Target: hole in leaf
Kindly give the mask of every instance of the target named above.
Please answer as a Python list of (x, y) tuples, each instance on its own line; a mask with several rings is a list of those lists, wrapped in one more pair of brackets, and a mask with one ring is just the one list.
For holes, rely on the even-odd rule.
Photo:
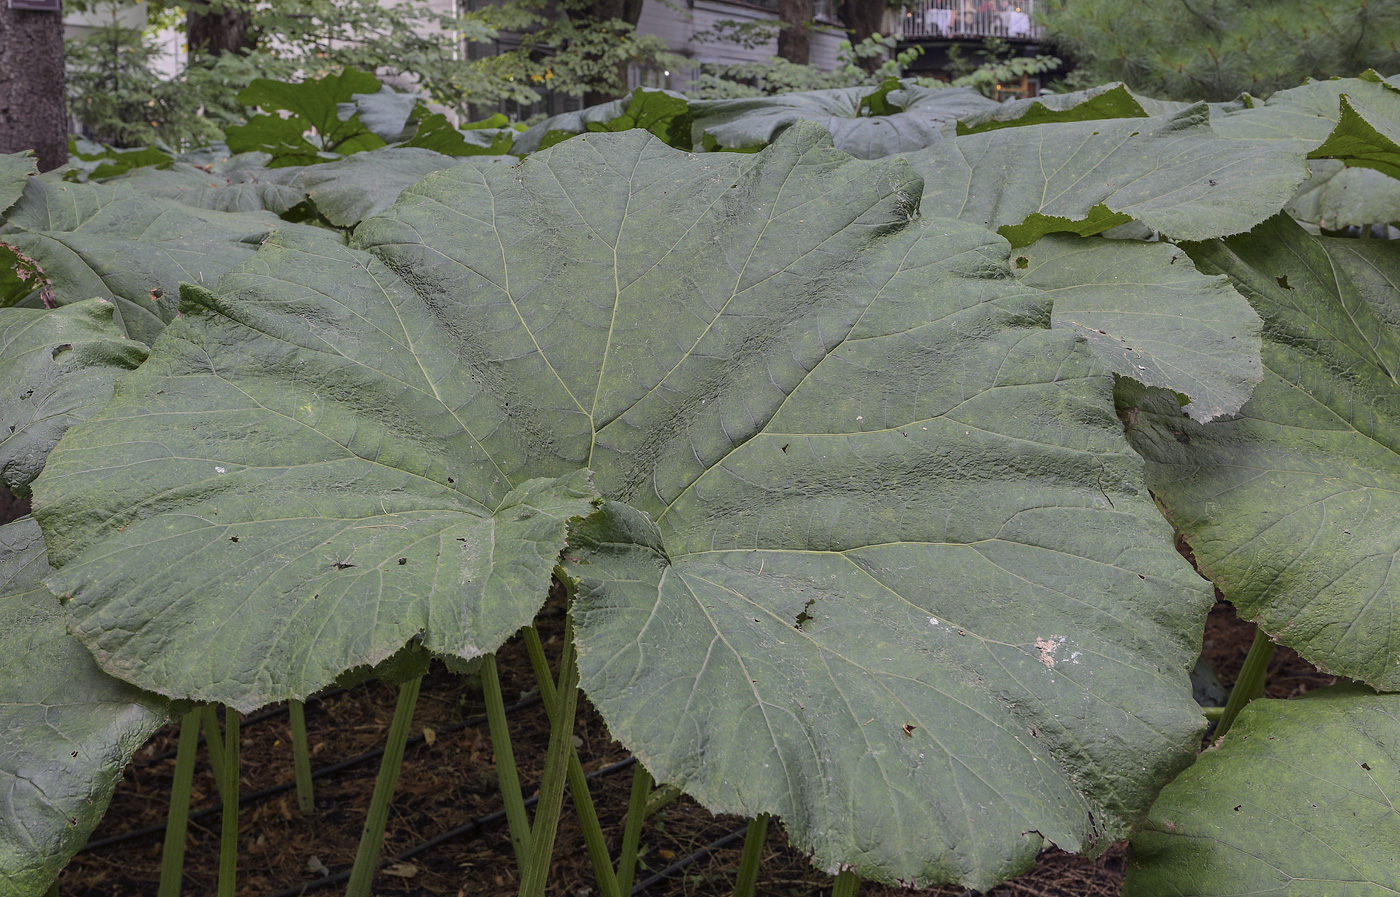
[(1021, 256), (1016, 259), (1016, 267), (1019, 269), (1026, 269), (1028, 266), (1029, 260), (1026, 256)]
[(52, 358), (56, 360), (63, 354), (73, 348), (71, 343), (66, 343), (55, 347), (52, 351)]
[(401, 566), (406, 565), (408, 560), (405, 556), (398, 559), (398, 564)]
[(815, 602), (815, 598), (808, 600), (797, 617), (794, 624), (795, 629), (802, 631), (805, 624), (814, 618), (810, 615), (809, 611)]
[(1287, 275), (1280, 275), (1275, 279), (1280, 287), (1286, 290), (1290, 290), (1294, 289), (1289, 285)]

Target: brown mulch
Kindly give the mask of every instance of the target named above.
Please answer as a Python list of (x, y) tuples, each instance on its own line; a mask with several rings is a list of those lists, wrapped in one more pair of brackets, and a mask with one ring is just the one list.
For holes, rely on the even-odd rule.
[[(518, 891), (513, 857), (504, 821), (473, 827), (471, 821), (499, 813), (501, 805), (482, 700), (476, 684), (438, 669), (424, 679), (411, 730), (419, 738), (406, 752), (382, 853), (389, 860), (446, 833), (439, 844), (383, 869), (375, 880), (375, 894), (513, 897)], [(343, 895), (343, 882), (316, 889), (318, 880), (350, 869), (379, 764), (377, 756), (316, 780), (316, 813), (302, 817), (294, 790), (282, 790), (246, 804), (240, 812), (239, 897), (269, 897), (282, 891)], [(158, 831), (99, 847), (99, 841), (165, 823), (178, 727), (170, 725), (138, 751), (88, 849), (78, 854), (59, 877), (63, 897), (147, 897), (157, 892), (163, 835)], [(649, 897), (716, 897), (732, 893), (745, 821), (735, 817), (715, 817), (684, 796), (647, 821), (638, 883), (731, 835), (729, 842), (645, 889)], [(378, 682), (308, 700), (306, 712), (313, 769), (328, 766), (382, 748), (393, 713), (397, 690)], [(1127, 847), (1119, 843), (1095, 860), (1047, 849), (1032, 872), (987, 892), (994, 897), (1117, 897), (1121, 894)], [(590, 790), (615, 855), (633, 777), (624, 748), (612, 741), (600, 717), (581, 699), (575, 740), (585, 772), (603, 771)], [(242, 729), (241, 787), (243, 795), (294, 781), (289, 724), (285, 712), (252, 717)], [(830, 893), (832, 879), (787, 845), (780, 824), (770, 826), (758, 887), (759, 894), (810, 897)], [(575, 816), (566, 798), (547, 894), (553, 897), (596, 897), (596, 888)], [(1223, 601), (1209, 615), (1202, 652), (1227, 687), (1237, 675), (1254, 633)], [(183, 894), (214, 894), (217, 879), (219, 822), (217, 813), (191, 821)], [(510, 715), (511, 733), (522, 782), (538, 783), (548, 735), (546, 716), (537, 702)], [(1334, 682), (1281, 646), (1271, 665), (1267, 695), (1287, 698)], [(498, 653), (506, 703), (529, 697), (536, 687), (524, 647), (514, 641)], [(202, 746), (191, 812), (217, 805), (217, 795)], [(563, 607), (549, 605), (539, 624), (548, 648), (558, 653)], [(892, 897), (909, 891), (863, 883), (864, 897)], [(0, 520), (22, 513), (0, 489)], [(968, 897), (973, 892), (949, 887), (921, 892), (939, 897)]]

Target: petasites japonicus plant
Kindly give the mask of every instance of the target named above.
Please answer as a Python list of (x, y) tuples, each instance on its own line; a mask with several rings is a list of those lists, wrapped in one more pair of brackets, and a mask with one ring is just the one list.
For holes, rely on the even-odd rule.
[(1362, 897), (1400, 893), (1400, 811), (1400, 695), (1379, 695), (1362, 686), (1346, 683), (1311, 692), (1299, 700), (1257, 700), (1244, 710), (1228, 737), (1164, 790), (1142, 831), (1134, 838), (1124, 897), (1174, 897), (1184, 894), (1218, 897), (1273, 894), (1295, 897)]
[(303, 232), (275, 238), (212, 288), (184, 287), (181, 312), (102, 412), (68, 432), (33, 489), (71, 627), (104, 668), (158, 693), (251, 707), (316, 691), (343, 670), (384, 659), (410, 641), (462, 659), (492, 651), (539, 610), (558, 559), (572, 581), (581, 683), (617, 737), (661, 780), (678, 784), (715, 811), (781, 815), (792, 842), (829, 871), (845, 865), (875, 881), (988, 887), (1029, 867), (1046, 844), (1094, 854), (1131, 830), (1159, 789), (1192, 759), (1202, 723), (1188, 684), (1210, 591), (1177, 554), (1114, 412), (1112, 375), (1072, 331), (1051, 329), (1051, 298), (1011, 276), (1006, 242), (978, 225), (919, 216), (920, 180), (903, 161), (855, 162), (818, 127), (797, 123), (759, 155), (684, 155), (642, 132), (580, 135), (511, 167), (458, 167), (426, 177), (344, 246)]
[(1212, 578), (1243, 615), (1323, 669), (1393, 691), (1400, 688), (1400, 634), (1395, 609), (1400, 592), (1391, 569), (1400, 546), (1400, 457), (1400, 290), (1400, 248), (1392, 241), (1357, 241), (1312, 236), (1281, 214), (1246, 235), (1188, 246), (1198, 266), (1227, 275), (1264, 319), (1264, 378), (1236, 418), (1198, 426), (1182, 418), (1173, 400), (1147, 394), (1124, 410), (1132, 443), (1148, 460), (1148, 481), (1165, 511), (1192, 546), (1200, 569)]
[(66, 862), (81, 848), (102, 817), (123, 769), (133, 754), (166, 720), (166, 701), (103, 674), (85, 648), (67, 632), (64, 611), (42, 583), (50, 573), (39, 528), (30, 517), (0, 526), (0, 791), (0, 894), (44, 894)]

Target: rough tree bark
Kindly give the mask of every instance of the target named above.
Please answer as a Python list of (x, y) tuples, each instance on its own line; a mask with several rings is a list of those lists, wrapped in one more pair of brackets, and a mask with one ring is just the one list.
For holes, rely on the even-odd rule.
[[(888, 0), (843, 0), (840, 9), (840, 15), (850, 42), (855, 46), (881, 30)], [(882, 61), (876, 57), (857, 60), (861, 66), (872, 72), (878, 69)]]
[(203, 2), (191, 2), (187, 7), (187, 25), (188, 51), (192, 61), (197, 54), (221, 55), (227, 53), (243, 53), (256, 47), (256, 36), (252, 31), (252, 7), (241, 4), (230, 4)]
[(811, 34), (811, 23), (814, 17), (814, 7), (813, 0), (778, 0), (778, 14), (783, 26), (777, 37), (777, 56), (797, 64), (808, 64), (810, 60)]
[(0, 0), (0, 153), (35, 150), (41, 171), (56, 168), (67, 161), (68, 118), (66, 109), (62, 13), (13, 10)]

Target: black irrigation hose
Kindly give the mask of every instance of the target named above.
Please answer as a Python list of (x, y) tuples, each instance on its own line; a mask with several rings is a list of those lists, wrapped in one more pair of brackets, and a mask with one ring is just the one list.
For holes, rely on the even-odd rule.
[[(278, 716), (285, 715), (289, 712), (285, 704), (281, 706), (261, 711), (244, 718), (241, 722), (241, 726), (245, 727)], [(173, 758), (176, 754), (178, 748), (172, 748), (157, 754), (137, 761), (134, 765), (140, 768), (146, 768), (167, 759)], [(347, 689), (336, 687), (313, 696), (307, 703), (310, 707), (313, 701), (317, 703), (323, 700), (345, 693)], [(207, 739), (202, 729), (199, 736), (199, 743), (203, 744)]]
[(652, 886), (661, 882), (682, 869), (737, 841), (742, 841), (746, 836), (748, 830), (747, 826), (724, 836), (664, 868), (636, 885), (630, 893), (634, 897), (644, 894)]
[[(163, 832), (166, 827), (164, 823), (126, 832), (95, 841), (90, 841), (80, 849), (79, 853), (103, 848)], [(380, 747), (342, 761), (319, 768), (311, 773), (314, 779), (335, 773), (347, 768), (382, 756), (386, 748)], [(296, 787), (295, 780), (239, 796), (239, 805), (243, 806), (276, 794), (292, 790)], [(482, 714), (439, 729), (436, 734), (446, 734), (487, 723), (486, 716)], [(507, 715), (541, 702), (540, 695), (536, 694), (505, 707)], [(210, 807), (190, 813), (188, 818), (192, 821), (209, 817), (222, 812), (222, 802)], [(426, 740), (421, 734), (409, 738), (405, 746), (413, 746)]]
[[(385, 863), (402, 862), (454, 838), (469, 834), (474, 835), (483, 828), (501, 823), (506, 817), (505, 810), (500, 810), (482, 817), (478, 817), (442, 833), (381, 862), (381, 866)], [(350, 869), (315, 880), (267, 894), (262, 897), (297, 897), (348, 880), (351, 874)], [(591, 781), (629, 768), (637, 762), (634, 757), (629, 757), (586, 774), (585, 778)], [(535, 794), (523, 802), (527, 808), (538, 803), (539, 795)], [(637, 894), (638, 890), (634, 889), (632, 893)]]

